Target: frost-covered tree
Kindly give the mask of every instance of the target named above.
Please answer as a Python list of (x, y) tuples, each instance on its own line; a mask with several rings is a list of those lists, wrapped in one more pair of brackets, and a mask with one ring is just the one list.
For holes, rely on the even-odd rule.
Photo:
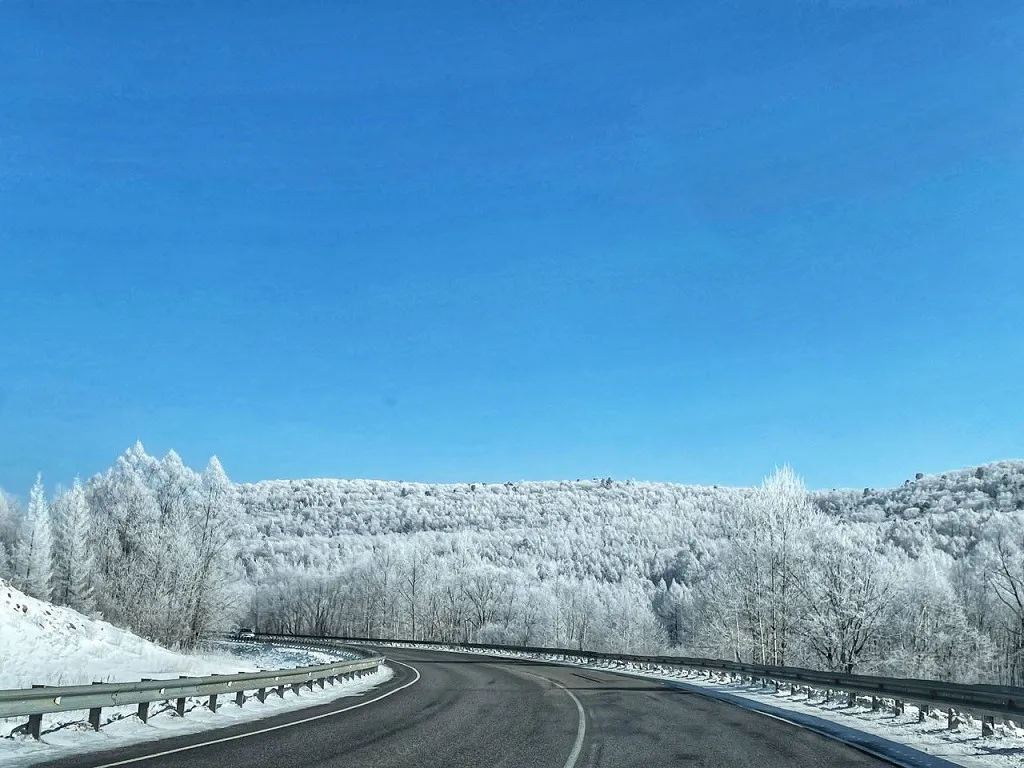
[(0, 578), (9, 578), (12, 574), (14, 552), (17, 544), (18, 531), (22, 514), (20, 507), (15, 499), (0, 489)]
[(153, 493), (157, 509), (157, 516), (153, 523), (158, 543), (150, 574), (154, 600), (154, 616), (152, 633), (169, 645), (189, 645), (193, 634), (190, 623), (182, 618), (189, 615), (196, 576), (195, 565), (194, 514), (199, 505), (200, 477), (186, 466), (175, 452), (171, 452), (148, 473), (148, 484)]
[(102, 475), (92, 478), (87, 485), (86, 493), (93, 516), (92, 532), (98, 606), (107, 619), (128, 627), (147, 637), (162, 639), (158, 618), (159, 590), (153, 583), (154, 565), (162, 555), (162, 543), (158, 534), (159, 510), (154, 493), (147, 483), (149, 471), (135, 451), (129, 451), (118, 459), (113, 467)]
[(197, 505), (193, 511), (190, 529), (192, 544), (192, 559), (182, 565), (192, 576), (188, 589), (187, 611), (184, 618), (189, 632), (185, 640), (187, 645), (193, 645), (222, 618), (219, 613), (229, 604), (230, 594), (226, 587), (228, 545), (230, 528), (241, 514), (237, 490), (228, 478), (219, 460), (212, 456), (201, 477), (198, 490)]
[(867, 665), (867, 670), (884, 674), (973, 683), (992, 679), (994, 650), (991, 639), (971, 625), (964, 603), (959, 600), (951, 582), (954, 566), (953, 558), (940, 551), (933, 550), (904, 565), (894, 591), (893, 609), (875, 650), (875, 660)]
[(58, 496), (52, 504), (52, 514), (54, 526), (54, 601), (87, 614), (95, 609), (95, 601), (93, 591), (93, 572), (94, 564), (91, 550), (90, 515), (84, 489), (77, 477), (71, 489)]
[(239, 514), (237, 491), (215, 457), (200, 476), (185, 466), (173, 451), (163, 461), (149, 457), (137, 443), (107, 472), (88, 481), (85, 494), (92, 514), (92, 549), (95, 559), (95, 585), (97, 602), (107, 618), (169, 645), (191, 647), (213, 628), (233, 621), (231, 602), (235, 597), (232, 551), (228, 551), (229, 529)]
[(789, 467), (783, 467), (767, 477), (760, 488), (742, 503), (725, 524), (726, 546), (722, 554), (723, 561), (706, 586), (717, 592), (711, 601), (721, 606), (720, 629), (734, 637), (734, 654), (765, 664), (784, 665), (804, 611), (804, 600), (800, 587), (810, 566), (809, 534), (821, 523), (821, 515), (814, 507), (802, 482)]
[(985, 576), (985, 580), (997, 602), (996, 610), (991, 616), (989, 631), (995, 638), (1000, 651), (1003, 674), (1012, 684), (1019, 685), (1024, 684), (1024, 523), (1018, 515), (1002, 515), (992, 521), (977, 557), (978, 564)]
[(802, 636), (824, 668), (852, 673), (861, 661), (866, 651), (873, 651), (887, 624), (891, 623), (894, 603), (901, 581), (900, 567), (903, 559), (890, 548), (884, 548), (877, 530), (845, 527), (833, 522), (823, 522), (811, 532), (809, 565), (800, 584), (806, 607), (802, 622)]
[(40, 474), (31, 489), (25, 518), (22, 522), (14, 554), (14, 571), (15, 583), (28, 594), (43, 600), (49, 600), (52, 592), (52, 538), (50, 512)]

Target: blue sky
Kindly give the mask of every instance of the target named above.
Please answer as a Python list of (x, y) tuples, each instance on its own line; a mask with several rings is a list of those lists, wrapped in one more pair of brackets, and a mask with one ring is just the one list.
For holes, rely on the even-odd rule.
[(194, 465), (217, 453), (235, 480), (328, 475), (459, 482), (595, 476), (749, 485), (787, 461), (814, 487), (886, 485), (926, 472), (1024, 455), (1024, 216), (1024, 8), (1017, 2), (768, 1), (668, 3), (223, 3), (173, 2), (0, 3), (0, 485), (22, 495), (38, 469), (51, 484), (100, 471), (137, 438), (154, 454), (173, 448)]

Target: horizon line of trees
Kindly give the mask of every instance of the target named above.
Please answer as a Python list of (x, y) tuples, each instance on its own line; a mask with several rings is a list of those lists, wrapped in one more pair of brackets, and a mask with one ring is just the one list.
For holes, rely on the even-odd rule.
[[(656, 518), (667, 513), (656, 488), (594, 486), (598, 517), (577, 489), (546, 488), (539, 503), (534, 489), (464, 490), (466, 528), (445, 529), (427, 514), (444, 514), (445, 499), (424, 493), (422, 505), (393, 518), (405, 531), (381, 529), (372, 520), (373, 503), (394, 516), (389, 493), (405, 504), (400, 485), (374, 484), (369, 499), (347, 506), (311, 507), (307, 486), (295, 482), (292, 502), (274, 485), (273, 515), (288, 515), (295, 539), (255, 512), (262, 500), (232, 484), (215, 457), (201, 474), (186, 467), (176, 453), (153, 459), (137, 443), (106, 472), (48, 497), (38, 477), (24, 509), (0, 493), (0, 575), (28, 593), (113, 622), (166, 645), (190, 648), (210, 632), (242, 621), (268, 631), (503, 643), (644, 652), (667, 651), (772, 664), (972, 682), (1024, 684), (1024, 514), (1001, 486), (990, 488), (1000, 507), (964, 533), (972, 543), (946, 551), (917, 517), (909, 521), (919, 533), (907, 539), (891, 519), (853, 517), (822, 508), (792, 469), (783, 466), (751, 492), (696, 495), (677, 511), (687, 519), (642, 530), (646, 505), (658, 503)], [(345, 514), (372, 528), (373, 534), (351, 533)], [(971, 484), (991, 481), (972, 475)]]

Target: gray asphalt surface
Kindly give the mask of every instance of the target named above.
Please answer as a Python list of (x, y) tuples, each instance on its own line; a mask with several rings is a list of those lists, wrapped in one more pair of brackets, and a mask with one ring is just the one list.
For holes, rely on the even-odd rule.
[[(888, 764), (806, 730), (671, 686), (590, 670), (432, 651), (381, 649), (394, 662), (395, 678), (367, 694), (232, 727), (46, 763), (47, 768), (99, 768), (117, 763), (154, 768), (492, 768), (614, 768), (686, 766), (705, 768), (877, 768)], [(414, 680), (418, 671), (419, 680), (405, 689), (366, 706), (312, 722), (161, 756), (146, 756), (337, 710), (379, 696)], [(585, 712), (582, 746), (574, 751), (581, 729), (577, 700)]]

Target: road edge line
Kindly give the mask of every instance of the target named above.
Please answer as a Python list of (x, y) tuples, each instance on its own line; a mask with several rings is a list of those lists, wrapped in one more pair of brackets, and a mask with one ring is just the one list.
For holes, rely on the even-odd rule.
[(578, 723), (577, 734), (573, 748), (564, 765), (563, 768), (574, 768), (581, 754), (586, 732), (586, 716), (584, 708), (576, 695), (570, 690), (559, 682), (520, 669), (519, 672), (549, 683), (559, 688), (571, 698), (577, 707), (578, 715)]
[[(433, 650), (445, 653), (485, 656), (496, 659), (514, 660), (573, 669), (594, 669), (612, 674), (655, 682), (686, 691), (758, 714), (810, 731), (822, 737), (840, 743), (898, 768), (964, 768), (963, 764), (928, 753), (906, 744), (879, 736), (839, 723), (834, 724), (865, 736), (872, 737), (893, 747), (892, 752), (882, 751), (831, 731), (823, 726), (802, 722), (786, 717), (788, 710), (757, 702), (725, 691), (717, 692), (680, 681), (623, 670), (602, 668), (551, 659), (533, 658), (522, 656), (504, 656), (491, 652), (469, 651), (455, 647), (446, 649), (442, 647), (423, 647), (422, 650)], [(832, 722), (808, 713), (804, 717), (827, 724)], [(757, 708), (759, 706), (776, 710), (778, 714)]]
[(233, 741), (319, 720), (363, 707), (381, 700), (401, 691), (413, 685), (419, 681), (421, 676), (419, 670), (409, 664), (388, 658), (387, 662), (399, 664), (412, 670), (416, 675), (413, 680), (374, 698), (341, 709), (248, 732), (220, 738), (137, 757), (97, 765), (92, 768), (114, 768), (169, 755), (189, 751), (211, 745)]

